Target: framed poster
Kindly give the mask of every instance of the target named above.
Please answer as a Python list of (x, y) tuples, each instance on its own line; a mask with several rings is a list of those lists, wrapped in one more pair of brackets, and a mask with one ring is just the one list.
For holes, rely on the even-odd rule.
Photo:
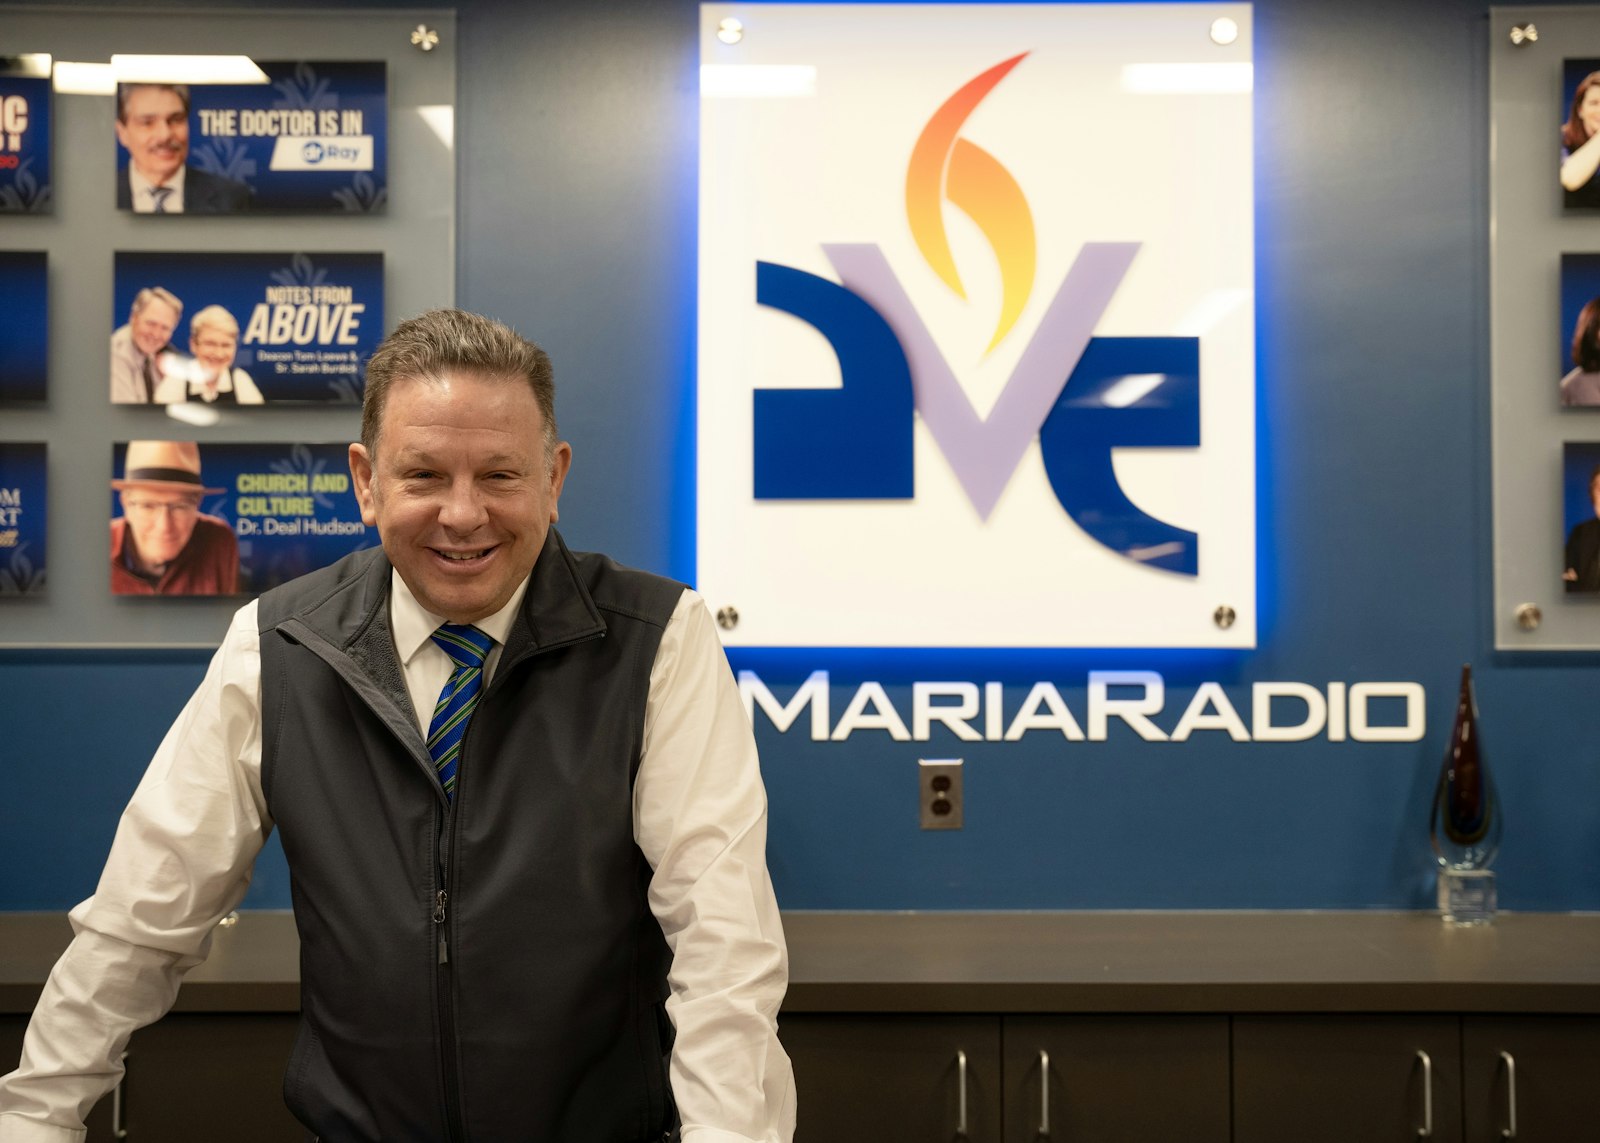
[(47, 463), (47, 445), (42, 442), (0, 442), (0, 597), (35, 596), (44, 594), (46, 585)]
[(310, 213), (370, 213), (383, 210), (387, 200), (387, 71), (383, 61), (301, 61), (257, 62), (261, 78), (255, 83), (127, 82), (118, 84), (116, 104), (117, 209), (144, 214), (233, 214), (255, 211)]
[(168, 405), (187, 402), (244, 406), (301, 402), (359, 405), (364, 385), (364, 367), (384, 332), (383, 254), (379, 253), (264, 252), (218, 253), (118, 252), (115, 257), (113, 315), (118, 323), (111, 333), (109, 378), (112, 403)]
[(0, 401), (44, 401), (47, 391), (48, 345), (48, 302), (47, 253), (43, 251), (0, 251)]
[(0, 213), (49, 213), (53, 208), (51, 136), (52, 120), (51, 55), (42, 53), (16, 56), (0, 56)]
[(1567, 593), (1600, 596), (1600, 442), (1567, 442), (1562, 449), (1562, 511), (1565, 540), (1563, 551), (1562, 582)]
[(114, 446), (110, 535), (110, 590), (116, 596), (194, 596), (256, 594), (378, 542), (377, 530), (364, 524), (347, 466), (346, 444), (199, 443), (191, 440), (135, 440)]
[(1565, 115), (1561, 130), (1561, 159), (1559, 175), (1563, 193), (1564, 207), (1581, 209), (1600, 209), (1600, 56), (1563, 60), (1563, 86)]

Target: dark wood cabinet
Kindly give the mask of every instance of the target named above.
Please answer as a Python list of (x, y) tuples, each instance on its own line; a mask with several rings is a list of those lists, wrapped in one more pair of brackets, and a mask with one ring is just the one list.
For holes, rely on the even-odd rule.
[[(1144, 1143), (1156, 1139), (1183, 1139), (1187, 1143), (1229, 1143), (1228, 1019), (1224, 1016), (1176, 1017), (1153, 1015), (1076, 1017), (841, 1015), (785, 1016), (780, 1034), (794, 1064), (800, 1113), (797, 1143), (879, 1143), (890, 1138), (898, 1143), (945, 1143), (960, 1136), (974, 1143), (1037, 1143), (1042, 1138), (1087, 1143)], [(1048, 1075), (1049, 1106), (1039, 1084)]]
[(995, 1017), (796, 1015), (780, 1018), (780, 1037), (793, 1063), (800, 1114), (795, 1143), (947, 1143), (958, 1137), (966, 1143), (1001, 1143), (1000, 1020)]
[(1229, 1022), (1226, 1016), (1117, 1015), (1007, 1016), (1003, 1020), (1005, 1101), (1004, 1126), (1006, 1143), (1039, 1143), (1043, 1139), (1075, 1143), (1146, 1143), (1153, 1140), (1182, 1140), (1186, 1143), (1229, 1143), (1231, 1134), (1229, 1084)]
[(126, 1130), (125, 1143), (169, 1143), (176, 1140), (226, 1139), (231, 1143), (303, 1143), (305, 1132), (288, 1113), (282, 1097), (282, 1079), (299, 1018), (291, 1014), (210, 1013), (176, 1013), (136, 1033), (130, 1040), (123, 1084), (122, 1127)]
[(1462, 1089), (1459, 1016), (1370, 1014), (1240, 1015), (1233, 1019), (1234, 1143), (1349, 1143), (1353, 1140), (1432, 1140), (1455, 1143), (1462, 1138)]
[[(1333, 914), (786, 914), (792, 972), (779, 1030), (797, 1075), (798, 1143), (953, 1143), (965, 1117), (965, 1143), (1384, 1143), (1417, 1143), (1431, 1103), (1433, 1143), (1506, 1143), (1514, 1094), (1518, 1143), (1600, 1143), (1590, 1093), (1600, 1070), (1600, 915), (1505, 915), (1491, 927), (1454, 931), (1429, 914)], [(211, 958), (189, 974), (172, 1015), (132, 1037), (122, 1098), (123, 1142), (227, 1139), (231, 1143), (300, 1143), (304, 1136), (281, 1103), (281, 1078), (298, 1019), (297, 939), (287, 914), (246, 914), (234, 928), (216, 933)], [(0, 915), (0, 1072), (13, 1066), (44, 977), (71, 935), (64, 916)], [(88, 1143), (111, 1140), (111, 1098), (91, 1114)], [(1047, 1096), (1050, 1134), (1040, 1136)]]
[[(121, 1088), (98, 1102), (87, 1120), (87, 1143), (171, 1143), (182, 1140), (226, 1139), (231, 1143), (302, 1143), (306, 1133), (286, 1111), (281, 1093), (283, 1071), (298, 1019), (288, 1014), (220, 1013), (194, 1014), (178, 1013), (136, 1033), (130, 1040)], [(13, 1070), (19, 1057), (28, 1017), (21, 1014), (0, 1015), (0, 1073)]]
[[(1465, 1143), (1504, 1143), (1513, 1137), (1519, 1143), (1560, 1143), (1600, 1139), (1600, 1127), (1595, 1108), (1595, 1086), (1600, 1077), (1600, 1016), (1554, 1016), (1468, 1015), (1461, 1021), (1465, 1120)], [(1506, 1135), (1515, 1118), (1515, 1136)]]

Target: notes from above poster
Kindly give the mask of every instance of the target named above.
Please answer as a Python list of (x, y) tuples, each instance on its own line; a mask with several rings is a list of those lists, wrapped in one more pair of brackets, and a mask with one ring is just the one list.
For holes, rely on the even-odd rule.
[(115, 254), (113, 312), (109, 362), (110, 400), (118, 404), (168, 404), (190, 401), (242, 406), (296, 402), (358, 404), (362, 396), (365, 364), (384, 334), (382, 253), (307, 252), (173, 253), (140, 251)]

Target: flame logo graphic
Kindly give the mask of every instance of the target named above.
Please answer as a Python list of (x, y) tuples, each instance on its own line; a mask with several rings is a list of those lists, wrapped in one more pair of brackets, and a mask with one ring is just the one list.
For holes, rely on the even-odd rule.
[(957, 133), (984, 97), (1029, 53), (1022, 53), (983, 72), (952, 95), (927, 122), (912, 152), (906, 179), (906, 212), (916, 244), (931, 268), (962, 300), (967, 297), (952, 256), (941, 212), (945, 197), (974, 221), (995, 253), (1002, 279), (1002, 306), (996, 330), (986, 352), (992, 351), (1008, 335), (1031, 294), (1036, 266), (1035, 231), (1031, 211), (1016, 180), (996, 158)]

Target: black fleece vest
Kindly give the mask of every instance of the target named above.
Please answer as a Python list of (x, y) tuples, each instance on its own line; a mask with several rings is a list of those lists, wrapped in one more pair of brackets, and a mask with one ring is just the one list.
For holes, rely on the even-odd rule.
[(379, 549), (364, 551), (265, 594), (259, 602), (262, 668), (263, 788), (289, 863), (301, 948), (302, 1022), (284, 1084), (289, 1108), (326, 1143), (418, 1141), (468, 1143), (638, 1143), (661, 1138), (675, 1122), (665, 1065), (672, 1035), (663, 1011), (669, 951), (645, 900), (650, 870), (632, 837), (632, 801), (651, 666), (682, 586), (590, 554), (572, 554), (551, 531), (491, 683), (483, 692), (464, 739), (454, 805), (443, 796), (411, 708), (387, 619), (391, 567)]

